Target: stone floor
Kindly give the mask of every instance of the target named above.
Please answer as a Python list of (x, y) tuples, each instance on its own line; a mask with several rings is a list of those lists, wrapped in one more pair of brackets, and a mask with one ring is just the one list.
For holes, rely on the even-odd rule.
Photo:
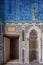
[(23, 64), (19, 64), (18, 61), (18, 60), (13, 61), (15, 60), (11, 61), (13, 60), (10, 61), (3, 65), (42, 65), (43, 65), (43, 64), (39, 63), (41, 64), (39, 64), (37, 60), (32, 61), (30, 64), (25, 64), (27, 63)]
[(15, 64), (11, 63), (12, 64), (8, 63), (10, 64), (3, 64), (6, 65), (43, 65), (43, 64), (21, 64), (13, 63)]

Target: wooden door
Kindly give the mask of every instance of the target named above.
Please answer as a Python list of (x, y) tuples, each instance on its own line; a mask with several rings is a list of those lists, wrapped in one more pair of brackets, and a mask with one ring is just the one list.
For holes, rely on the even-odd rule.
[(6, 61), (10, 60), (10, 39), (6, 37), (5, 40), (5, 52), (6, 54), (5, 53), (6, 57)]

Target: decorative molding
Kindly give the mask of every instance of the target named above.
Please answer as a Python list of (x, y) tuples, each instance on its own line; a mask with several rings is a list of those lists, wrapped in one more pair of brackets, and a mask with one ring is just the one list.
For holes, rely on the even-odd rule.
[[(40, 31), (39, 27), (35, 26), (33, 26), (29, 28), (31, 29), (28, 30), (27, 36), (28, 40), (30, 35), (31, 30), (33, 30), (33, 29), (37, 31), (38, 39), (38, 50), (39, 54), (38, 57), (39, 55), (38, 59), (39, 63), (43, 61), (40, 61), (41, 57), (41, 46), (40, 48), (41, 40), (40, 42), (41, 36), (41, 29)], [(29, 42), (28, 41), (28, 43), (29, 43)]]

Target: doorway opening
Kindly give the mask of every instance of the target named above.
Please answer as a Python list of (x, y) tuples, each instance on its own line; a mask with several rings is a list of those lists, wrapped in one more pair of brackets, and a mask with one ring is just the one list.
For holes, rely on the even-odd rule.
[(33, 29), (34, 30), (31, 30), (29, 37), (29, 60), (30, 64), (31, 62), (35, 63), (33, 62), (38, 62), (38, 53), (39, 55), (38, 48), (38, 36), (37, 31)]
[(5, 39), (5, 57), (6, 55), (5, 59), (6, 57), (6, 62), (10, 61), (14, 62), (18, 62), (19, 60), (19, 35), (17, 36), (12, 35), (14, 36), (8, 36), (10, 35), (7, 36), (6, 34)]

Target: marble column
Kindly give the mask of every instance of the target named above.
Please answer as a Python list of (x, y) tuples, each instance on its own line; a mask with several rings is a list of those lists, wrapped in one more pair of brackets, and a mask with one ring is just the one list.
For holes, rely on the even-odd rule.
[(41, 43), (41, 61), (43, 64), (43, 38), (42, 36)]

